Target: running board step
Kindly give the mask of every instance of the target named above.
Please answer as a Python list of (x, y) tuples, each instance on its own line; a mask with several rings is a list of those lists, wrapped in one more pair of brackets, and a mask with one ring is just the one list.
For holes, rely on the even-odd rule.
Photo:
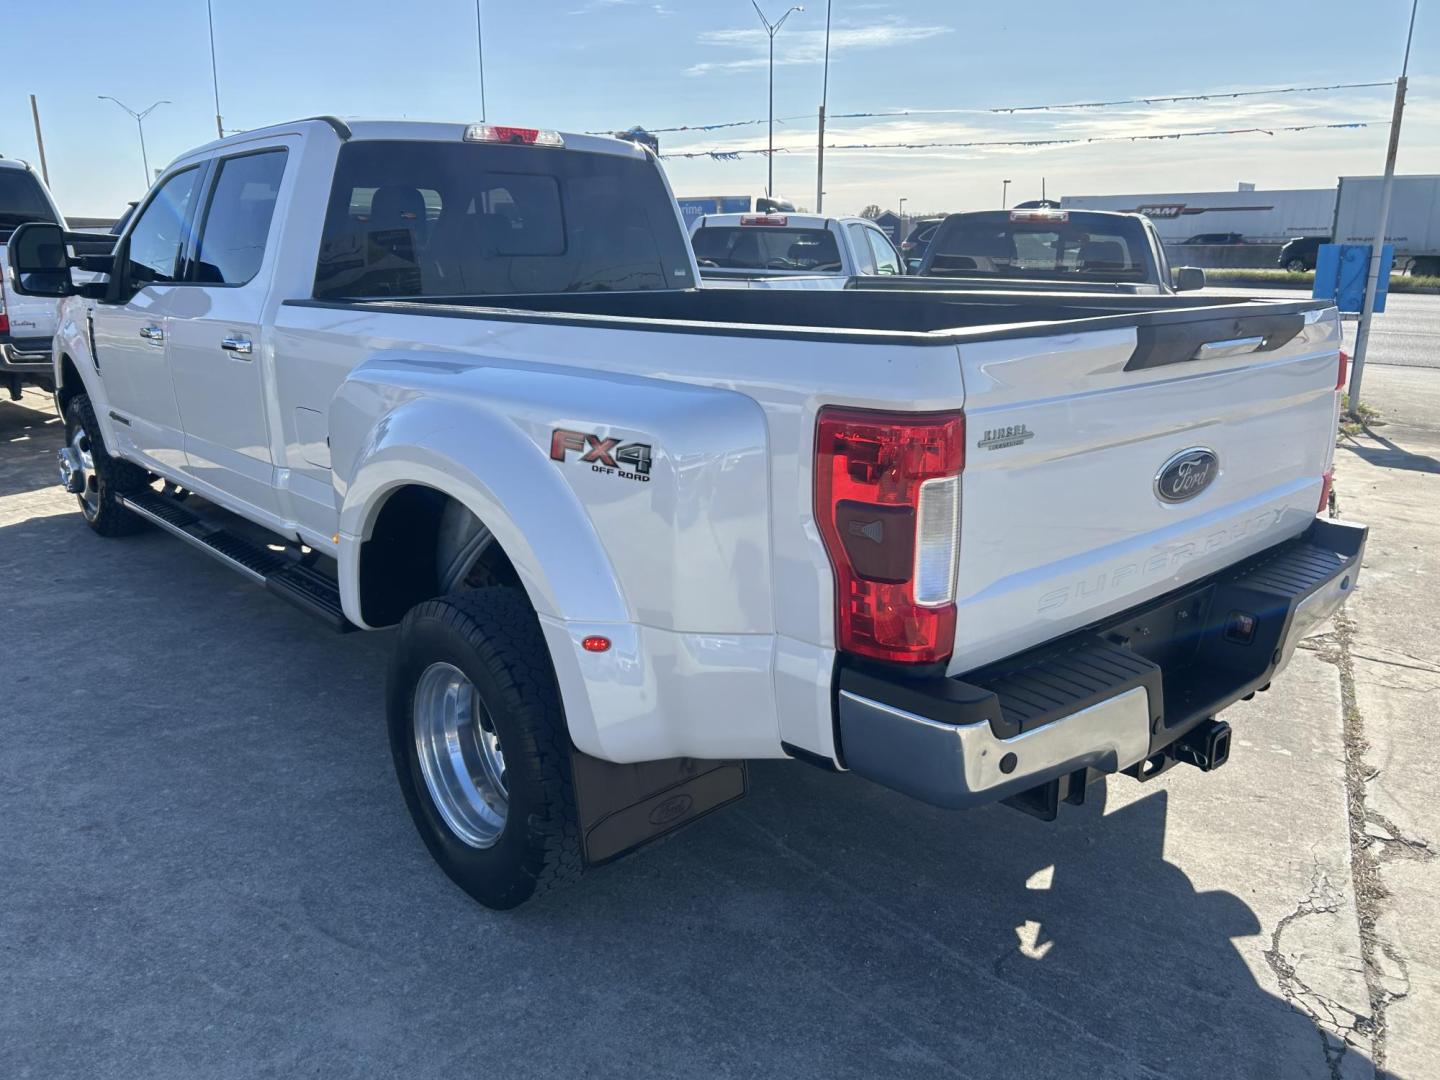
[(345, 618), (336, 584), (323, 574), (283, 553), (258, 544), (202, 517), (173, 497), (147, 489), (132, 495), (119, 496), (119, 501), (134, 513), (204, 552), (301, 609), (319, 618), (339, 632), (351, 631), (355, 627)]

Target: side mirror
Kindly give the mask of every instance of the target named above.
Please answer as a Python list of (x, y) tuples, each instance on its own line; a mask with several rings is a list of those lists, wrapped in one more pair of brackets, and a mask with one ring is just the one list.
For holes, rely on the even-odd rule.
[(1175, 291), (1192, 291), (1202, 289), (1206, 286), (1205, 270), (1195, 267), (1180, 267), (1175, 270)]
[(65, 234), (58, 224), (46, 222), (31, 222), (20, 225), (11, 236), (7, 248), (14, 290), (23, 295), (54, 298), (76, 295), (79, 291), (73, 281)]

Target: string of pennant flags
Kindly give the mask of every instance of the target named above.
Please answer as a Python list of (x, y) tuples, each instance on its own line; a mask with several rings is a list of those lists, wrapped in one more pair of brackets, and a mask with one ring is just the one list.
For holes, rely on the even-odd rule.
[[(1150, 96), (1100, 101), (972, 108), (909, 109), (828, 114), (828, 119), (892, 119), (912, 116), (1013, 114), (1074, 110), (1096, 109), (1129, 105), (1146, 105), (1230, 100), (1244, 98), (1384, 87), (1394, 85), (1390, 80), (1322, 85), (1227, 91), (1211, 91), (1199, 94)], [(709, 132), (742, 127), (766, 125), (770, 120), (763, 118), (704, 124), (682, 125), (644, 129), (653, 135), (690, 132)], [(777, 124), (814, 119), (811, 113), (774, 118)], [(603, 135), (610, 131), (591, 131), (586, 134)]]
[[(885, 149), (914, 150), (988, 148), (1029, 148), (1096, 143), (1177, 140), (1185, 138), (1248, 135), (1257, 134), (1271, 136), (1282, 133), (1365, 128), (1370, 126), (1369, 121), (1294, 125), (1266, 128), (1256, 127), (1105, 136), (1029, 139), (963, 141), (952, 142), (827, 143), (825, 150), (880, 150)], [(718, 161), (734, 161), (746, 156), (767, 155), (773, 151), (766, 147), (722, 150), (679, 151), (660, 154), (661, 159), (687, 159), (706, 158)], [(776, 147), (772, 153), (814, 153), (814, 147), (794, 148)]]

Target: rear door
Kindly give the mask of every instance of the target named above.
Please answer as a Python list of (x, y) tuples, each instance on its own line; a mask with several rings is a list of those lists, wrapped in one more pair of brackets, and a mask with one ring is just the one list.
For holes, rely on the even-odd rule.
[(1334, 449), (1340, 324), (1333, 309), (1303, 311), (1294, 303), (1254, 303), (1139, 316), (1141, 326), (961, 344), (966, 423), (954, 672), (968, 670), (1135, 606), (1300, 533), (1314, 518)]
[(266, 270), (291, 138), (281, 138), (213, 161), (194, 236), (184, 263), (187, 287), (170, 314), (168, 356), (175, 398), (183, 425), (187, 472), (247, 504), (270, 513), (277, 513), (261, 331), (271, 275)]

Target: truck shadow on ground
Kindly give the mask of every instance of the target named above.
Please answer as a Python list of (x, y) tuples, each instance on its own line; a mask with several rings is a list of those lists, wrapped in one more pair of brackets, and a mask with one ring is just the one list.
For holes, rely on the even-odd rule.
[(410, 825), (392, 776), (380, 702), (390, 635), (334, 635), (186, 547), (154, 532), (106, 542), (70, 513), (6, 523), (0, 499), (0, 611), (6, 612), (8, 690), (0, 709), (0, 834), (0, 997), (21, 1007), (0, 1010), (0, 1076), (456, 1076), (484, 1068), (496, 1076), (1081, 1077), (1311, 1077), (1372, 1075), (1368, 1060), (1258, 980), (1231, 942), (1262, 931), (1253, 910), (1234, 892), (1198, 889), (1165, 855), (1165, 790), (1103, 815), (1104, 789), (1051, 825), (999, 808), (959, 814), (932, 809), (860, 780), (785, 762), (756, 763), (748, 799), (539, 903), (503, 915), (475, 906), (434, 868)]
[(1366, 446), (1351, 440), (1342, 441), (1338, 446), (1348, 451), (1370, 464), (1382, 467), (1440, 475), (1440, 461), (1433, 457), (1408, 451), (1393, 442), (1368, 425), (1362, 425), (1363, 432), (1379, 446)]
[(48, 399), (31, 390), (25, 394), (20, 402), (0, 401), (0, 497), (36, 490), (54, 484), (56, 474), (55, 453), (64, 442), (64, 425), (52, 408), (45, 407)]

